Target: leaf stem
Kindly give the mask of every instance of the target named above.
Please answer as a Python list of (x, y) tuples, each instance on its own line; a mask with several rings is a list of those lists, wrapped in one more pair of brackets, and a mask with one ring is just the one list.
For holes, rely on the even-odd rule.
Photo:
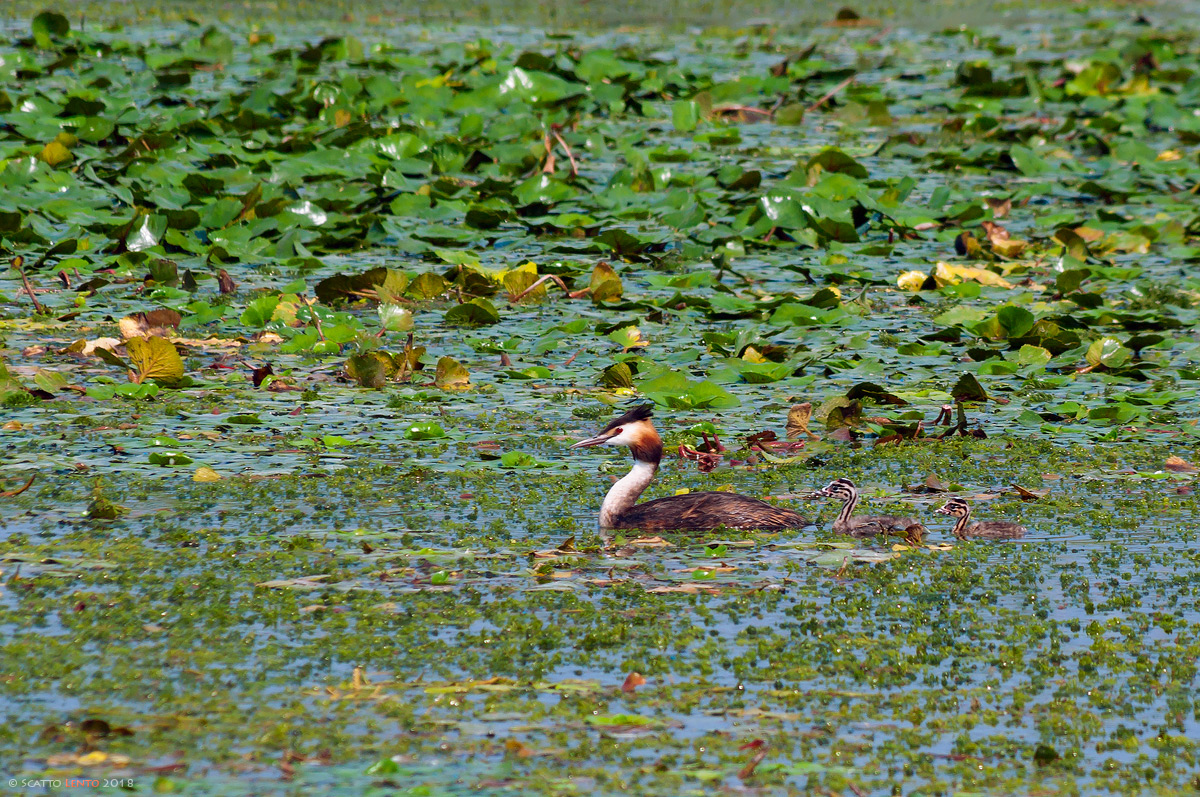
[(314, 322), (319, 340), (326, 341), (321, 321), (312, 303), (305, 294), (300, 294), (299, 297), (310, 311), (310, 319)]
[(849, 85), (854, 81), (855, 76), (853, 75), (844, 80), (816, 101), (806, 109), (806, 113), (811, 113), (817, 109), (843, 89)]
[(38, 300), (23, 268), (24, 258), (18, 255), (13, 258), (11, 262), (12, 267), (18, 272), (21, 278), (26, 292), (32, 301), (37, 314), (46, 314), (46, 309)]

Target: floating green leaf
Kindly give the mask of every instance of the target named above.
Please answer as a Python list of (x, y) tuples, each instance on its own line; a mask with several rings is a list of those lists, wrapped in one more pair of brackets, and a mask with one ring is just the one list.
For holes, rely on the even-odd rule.
[(675, 129), (680, 132), (690, 132), (695, 130), (699, 122), (701, 112), (698, 103), (692, 100), (679, 100), (672, 105), (672, 118)]
[(442, 427), (435, 422), (420, 422), (410, 425), (405, 431), (404, 436), (408, 439), (416, 441), (420, 441), (438, 439), (445, 437), (446, 433)]
[(983, 402), (989, 400), (989, 396), (973, 374), (966, 373), (961, 376), (950, 391), (951, 396), (959, 401), (968, 402)]
[(473, 327), (495, 324), (499, 322), (500, 316), (494, 305), (488, 299), (478, 297), (455, 306), (446, 312), (445, 318), (446, 324)]
[(1133, 353), (1130, 349), (1124, 347), (1118, 339), (1109, 337), (1102, 337), (1092, 342), (1087, 349), (1086, 356), (1087, 361), (1092, 367), (1119, 368), (1129, 363)]
[(50, 48), (54, 40), (66, 37), (70, 31), (70, 25), (68, 19), (62, 14), (52, 11), (42, 11), (33, 18), (31, 29), (37, 46), (44, 49)]

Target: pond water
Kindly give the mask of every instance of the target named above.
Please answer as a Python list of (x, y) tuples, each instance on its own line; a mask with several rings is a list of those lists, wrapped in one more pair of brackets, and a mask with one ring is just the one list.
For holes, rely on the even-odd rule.
[[(132, 778), (138, 790), (198, 794), (768, 794), (1177, 794), (1197, 787), (1200, 528), (1196, 496), (1197, 316), (1195, 188), (1200, 45), (1173, 5), (1020, 8), (995, 3), (967, 20), (960, 9), (856, 8), (865, 19), (758, 24), (772, 9), (737, 9), (740, 29), (706, 27), (729, 8), (681, 11), (695, 27), (603, 29), (610, 9), (562, 8), (529, 26), (510, 8), (479, 6), (457, 24), (424, 25), (366, 6), (342, 22), (262, 19), (252, 32), (232, 6), (195, 25), (162, 3), (152, 21), (109, 9), (124, 27), (24, 14), (0, 50), (0, 247), (25, 263), (0, 273), (0, 750), (8, 778)], [(646, 497), (710, 488), (775, 499), (821, 519), (802, 531), (601, 536), (596, 520), (603, 493), (630, 466), (622, 451), (567, 448), (634, 402), (652, 402), (669, 455)], [(866, 510), (911, 513), (930, 526), (923, 543), (848, 539), (827, 530), (838, 507), (802, 498), (839, 475), (859, 483)], [(1021, 520), (1030, 532), (1016, 542), (957, 541), (937, 509), (951, 493), (971, 498), (978, 519)], [(714, 433), (726, 447), (709, 473), (694, 458)], [(788, 414), (807, 401), (811, 436)], [(517, 296), (547, 274), (546, 293)], [(110, 337), (111, 356), (84, 347)]]

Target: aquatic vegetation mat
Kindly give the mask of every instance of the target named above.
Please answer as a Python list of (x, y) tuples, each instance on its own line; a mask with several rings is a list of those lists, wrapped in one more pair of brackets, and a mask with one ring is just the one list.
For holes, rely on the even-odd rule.
[[(182, 792), (477, 793), (1174, 793), (1196, 786), (1197, 529), (1198, 219), (1200, 39), (1165, 10), (1099, 6), (932, 32), (845, 14), (799, 33), (767, 26), (674, 35), (632, 30), (544, 35), (541, 31), (236, 25), (111, 29), (44, 11), (0, 49), (0, 615), (0, 751), (17, 779), (106, 778), (119, 787)], [(916, 515), (931, 528), (925, 539), (851, 540), (826, 532), (600, 537), (595, 513), (622, 456), (566, 448), (633, 402), (653, 402), (669, 455), (651, 494), (722, 488), (792, 504), (829, 522), (836, 508), (804, 498), (837, 475), (856, 479), (868, 505)], [(934, 511), (950, 494), (969, 497), (979, 519), (1021, 520), (1030, 534), (1006, 545), (955, 541)]]

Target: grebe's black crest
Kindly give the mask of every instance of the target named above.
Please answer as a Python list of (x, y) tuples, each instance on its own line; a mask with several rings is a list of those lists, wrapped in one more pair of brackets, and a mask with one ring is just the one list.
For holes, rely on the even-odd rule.
[(612, 421), (602, 430), (601, 434), (612, 430), (620, 426), (640, 421), (646, 421), (652, 419), (653, 409), (653, 404), (645, 404), (633, 408)]

